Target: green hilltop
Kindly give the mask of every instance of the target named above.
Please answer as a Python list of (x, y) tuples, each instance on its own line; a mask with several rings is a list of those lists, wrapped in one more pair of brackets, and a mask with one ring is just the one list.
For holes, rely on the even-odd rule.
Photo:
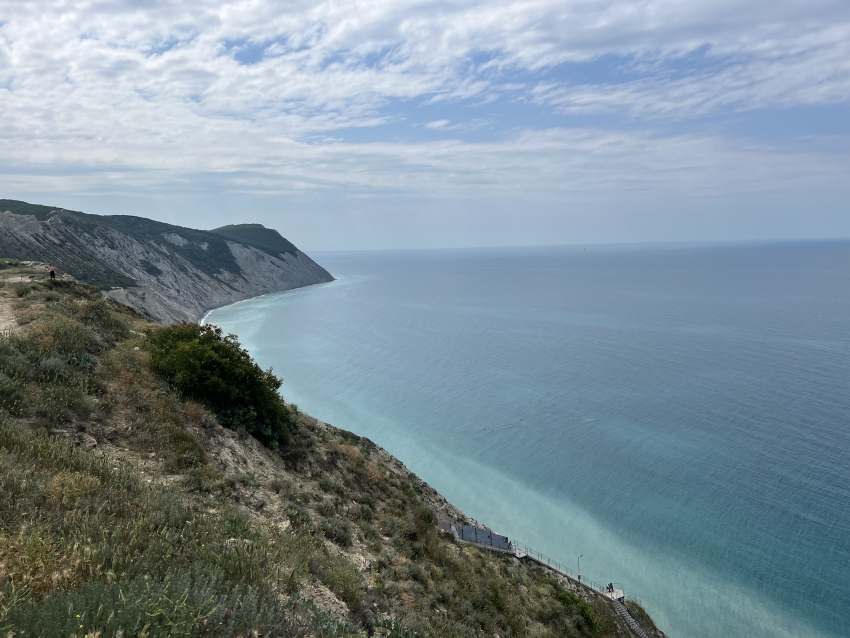
[(276, 230), (266, 228), (260, 224), (239, 224), (235, 225), (228, 225), (208, 231), (214, 233), (234, 242), (252, 246), (274, 257), (279, 258), (288, 253), (294, 256), (298, 249), (290, 242), (279, 234)]

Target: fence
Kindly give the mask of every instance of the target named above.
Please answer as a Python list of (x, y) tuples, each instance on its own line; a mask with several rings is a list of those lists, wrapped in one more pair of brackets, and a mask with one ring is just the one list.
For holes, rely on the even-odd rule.
[(625, 605), (625, 597), (623, 585), (619, 583), (612, 583), (613, 592), (605, 586), (586, 578), (582, 578), (577, 572), (523, 544), (509, 541), (508, 537), (502, 536), (485, 529), (468, 526), (463, 526), (460, 533), (454, 525), (448, 522), (441, 522), (439, 527), (451, 533), (463, 543), (472, 543), (486, 549), (513, 554), (518, 558), (528, 558), (540, 564), (548, 567), (573, 580), (583, 586), (607, 597), (612, 600), (618, 613), (625, 618), (632, 629), (642, 638), (647, 638), (651, 633), (637, 617)]
[(555, 560), (536, 551), (531, 548), (520, 543), (513, 543), (516, 553), (523, 553), (534, 561), (547, 566), (557, 571), (575, 581), (602, 594), (606, 593), (605, 587), (594, 581), (584, 577), (580, 577), (578, 573)]

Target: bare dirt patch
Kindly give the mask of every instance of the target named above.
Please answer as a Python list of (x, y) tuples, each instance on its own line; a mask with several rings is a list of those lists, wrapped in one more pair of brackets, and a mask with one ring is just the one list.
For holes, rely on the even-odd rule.
[(13, 301), (15, 297), (13, 291), (4, 290), (0, 290), (0, 335), (14, 334), (18, 331), (19, 327), (13, 312)]

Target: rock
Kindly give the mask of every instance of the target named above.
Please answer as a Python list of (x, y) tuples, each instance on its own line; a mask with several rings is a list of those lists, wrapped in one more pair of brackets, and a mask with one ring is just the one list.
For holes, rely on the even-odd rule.
[(98, 444), (96, 439), (90, 435), (85, 433), (77, 435), (78, 444), (88, 450), (94, 449)]
[[(180, 230), (188, 236), (203, 236), (207, 238), (202, 260), (192, 252), (195, 244), (176, 232), (160, 234), (162, 241), (151, 240), (146, 234), (129, 231), (125, 226), (111, 227), (107, 217), (101, 222), (94, 215), (85, 223), (69, 211), (59, 210), (45, 222), (31, 215), (0, 211), (0, 253), (5, 256), (32, 255), (53, 259), (62, 269), (77, 273), (78, 277), (95, 276), (112, 279), (124, 286), (104, 291), (106, 296), (135, 308), (141, 313), (164, 323), (200, 320), (209, 310), (259, 295), (283, 291), (333, 280), (331, 275), (308, 256), (278, 236), (289, 252), (273, 255), (247, 244), (238, 243), (206, 231)], [(159, 227), (164, 225), (141, 219), (140, 224)]]

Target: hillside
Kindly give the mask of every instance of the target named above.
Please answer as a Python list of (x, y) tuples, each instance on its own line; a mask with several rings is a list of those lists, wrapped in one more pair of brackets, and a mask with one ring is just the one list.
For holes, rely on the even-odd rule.
[[(0, 340), (0, 636), (102, 636), (222, 636), (337, 637), (361, 635), (459, 637), (632, 637), (631, 631), (607, 599), (540, 565), (459, 542), (436, 523), (475, 524), (397, 460), (369, 440), (313, 419), (280, 400), (248, 414), (224, 395), (234, 388), (233, 402), (250, 390), (238, 385), (252, 375), (268, 388), (276, 388), (274, 378), (263, 375), (236, 343), (192, 325), (164, 328), (102, 295), (95, 287), (71, 281), (2, 284), (0, 307), (12, 316), (11, 336)], [(282, 418), (271, 431), (258, 420), (261, 410), (270, 410)], [(209, 346), (227, 355), (203, 365)], [(651, 623), (637, 604), (629, 603), (634, 614)], [(275, 443), (264, 447), (250, 432)], [(201, 338), (180, 341), (187, 331)]]
[(197, 230), (132, 216), (101, 216), (12, 200), (0, 200), (0, 253), (11, 258), (49, 262), (79, 280), (101, 288), (111, 297), (133, 307), (156, 321), (198, 320), (210, 309), (255, 296), (334, 280), (331, 275), (275, 231), (256, 224), (226, 227), (212, 231)]

